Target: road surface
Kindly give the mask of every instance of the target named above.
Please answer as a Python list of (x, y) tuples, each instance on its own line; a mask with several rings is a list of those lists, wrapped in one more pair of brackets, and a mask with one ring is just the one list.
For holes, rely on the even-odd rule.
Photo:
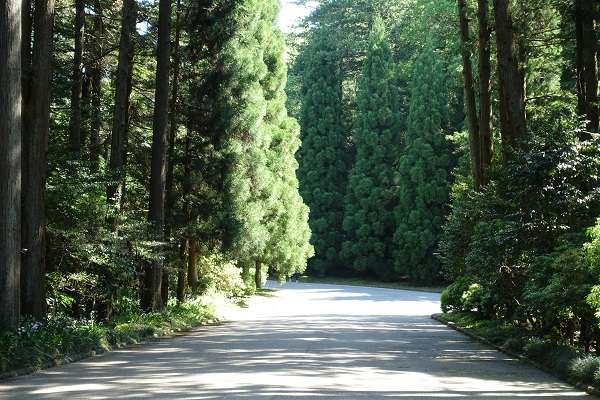
[(237, 313), (233, 321), (217, 327), (206, 327), (186, 336), (158, 341), (88, 359), (80, 362), (0, 383), (0, 399), (148, 399), (329, 399), (435, 399), (439, 398), (504, 399), (588, 399), (584, 394), (550, 376), (478, 343), (430, 319), (429, 315), (439, 311), (439, 294), (361, 287), (312, 284), (288, 284), (271, 297), (257, 297), (252, 300), (249, 308)]

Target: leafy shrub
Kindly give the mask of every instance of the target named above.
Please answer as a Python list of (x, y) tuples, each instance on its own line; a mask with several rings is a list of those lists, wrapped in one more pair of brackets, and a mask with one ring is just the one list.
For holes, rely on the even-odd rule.
[(554, 346), (552, 342), (538, 338), (531, 338), (528, 343), (524, 347), (524, 351), (527, 356), (535, 360), (541, 359), (547, 354), (551, 351)]
[(241, 270), (234, 261), (229, 260), (220, 253), (215, 253), (207, 256), (200, 257), (198, 265), (198, 273), (200, 281), (200, 286), (205, 290), (213, 290), (233, 296), (243, 296), (246, 290), (246, 285), (242, 277)]
[[(466, 276), (460, 277), (443, 291), (441, 295), (441, 308), (443, 312), (462, 311), (467, 311), (464, 303), (465, 299), (464, 297), (465, 293), (469, 292), (470, 287), (475, 283), (472, 277)], [(467, 299), (469, 300), (471, 296), (467, 294)]]
[[(440, 247), (441, 259), (450, 278), (469, 276), (481, 286), (470, 298), (481, 306), (462, 304), (463, 309), (476, 308), (483, 317), (502, 319), (525, 325), (533, 325), (542, 332), (554, 335), (556, 339), (579, 337), (576, 332), (581, 331), (581, 345), (587, 350), (597, 324), (585, 299), (597, 278), (590, 274), (585, 258), (581, 250), (583, 233), (600, 212), (600, 144), (596, 138), (588, 142), (579, 141), (576, 136), (576, 120), (569, 122), (569, 114), (560, 119), (563, 130), (533, 130), (530, 140), (523, 147), (523, 151), (511, 154), (509, 160), (491, 171), (491, 182), (478, 193), (474, 193), (463, 187), (455, 187), (452, 209)], [(462, 306), (457, 297), (448, 293), (445, 298), (449, 308)], [(592, 262), (594, 258), (593, 250), (589, 250)]]
[(524, 348), (525, 354), (530, 358), (537, 361), (561, 375), (564, 376), (568, 376), (572, 374), (571, 367), (574, 361), (579, 357), (579, 353), (574, 349), (565, 345), (558, 344), (551, 340), (538, 338), (531, 338)]
[(511, 351), (515, 353), (519, 353), (522, 352), (524, 347), (526, 343), (526, 339), (519, 337), (515, 338), (510, 338), (505, 341), (502, 346), (504, 348), (509, 351)]
[(133, 314), (116, 317), (112, 324), (97, 323), (92, 320), (74, 319), (63, 315), (53, 314), (44, 322), (25, 321), (17, 331), (0, 333), (0, 372), (26, 367), (41, 368), (44, 364), (58, 359), (69, 358), (79, 354), (85, 354), (91, 351), (108, 350), (117, 345), (137, 342), (151, 336), (167, 334), (174, 330), (192, 327), (214, 317), (214, 310), (197, 299), (184, 304), (169, 306), (164, 313)]
[(588, 355), (583, 357), (578, 358), (572, 361), (569, 367), (570, 371), (570, 375), (575, 379), (582, 382), (593, 382), (596, 373), (600, 367), (600, 358), (593, 356)]

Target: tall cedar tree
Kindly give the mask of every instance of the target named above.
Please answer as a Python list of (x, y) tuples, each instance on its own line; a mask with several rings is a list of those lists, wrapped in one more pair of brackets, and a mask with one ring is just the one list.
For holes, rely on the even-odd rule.
[(378, 17), (374, 22), (370, 38), (370, 42), (357, 95), (357, 115), (355, 125), (354, 142), (356, 150), (355, 164), (350, 174), (345, 205), (344, 228), (346, 235), (342, 248), (342, 254), (348, 265), (358, 272), (372, 272), (382, 277), (388, 277), (393, 271), (393, 239), (394, 229), (393, 210), (397, 200), (397, 190), (393, 183), (393, 167), (401, 151), (401, 115), (398, 99), (393, 58), (383, 20)]
[(22, 253), (21, 294), (22, 314), (39, 319), (43, 318), (46, 312), (46, 204), (45, 196), (47, 168), (47, 156), (50, 119), (50, 99), (51, 87), (53, 28), (55, 5), (54, 0), (35, 1), (35, 10), (33, 16), (34, 33), (31, 57), (30, 76), (27, 101), (24, 113), (27, 117), (23, 122), (23, 147), (22, 214), (21, 247), (26, 250)]
[[(121, 199), (123, 195), (126, 163), (127, 148), (129, 132), (129, 112), (130, 96), (132, 88), (132, 80), (134, 49), (134, 43), (137, 9), (136, 0), (124, 0), (122, 5), (121, 26), (119, 46), (118, 64), (116, 74), (115, 91), (112, 121), (111, 142), (109, 166), (109, 170), (115, 180), (107, 189), (107, 200), (114, 205), (118, 214), (121, 204)], [(115, 218), (113, 228), (117, 227), (118, 222)]]
[(303, 79), (303, 99), (301, 115), (302, 137), (302, 146), (299, 153), (299, 168), (300, 188), (302, 196), (310, 208), (310, 225), (316, 256), (309, 262), (309, 267), (313, 273), (324, 275), (340, 269), (343, 263), (340, 256), (342, 240), (343, 208), (346, 189), (349, 156), (348, 141), (343, 119), (342, 80), (337, 48), (331, 37), (325, 29), (318, 29), (309, 47)]
[(266, 223), (269, 231), (269, 241), (266, 248), (266, 259), (278, 277), (287, 277), (295, 273), (304, 272), (308, 259), (315, 252), (310, 242), (310, 229), (308, 223), (309, 211), (298, 191), (299, 184), (296, 175), (298, 164), (295, 155), (300, 146), (300, 130), (296, 120), (287, 116), (285, 86), (287, 79), (287, 68), (284, 57), (285, 51), (285, 42), (282, 34), (272, 21), (273, 29), (264, 51), (264, 60), (269, 72), (262, 83), (267, 105), (267, 110), (264, 121), (264, 126), (270, 137), (270, 144), (267, 157), (268, 166), (273, 179), (272, 190), (276, 199), (271, 203)]
[(422, 282), (431, 282), (436, 278), (438, 267), (434, 254), (448, 209), (450, 177), (453, 161), (449, 145), (442, 130), (444, 109), (446, 102), (443, 89), (445, 78), (445, 73), (442, 65), (432, 49), (427, 47), (415, 62), (411, 100), (406, 137), (406, 147), (399, 166), (399, 203), (395, 210), (395, 216), (397, 227), (394, 238), (396, 244), (395, 271), (397, 275), (408, 275), (411, 279)]
[(82, 130), (82, 99), (83, 77), (83, 61), (85, 28), (85, 0), (75, 0), (75, 11), (74, 32), (75, 36), (74, 45), (74, 55), (72, 69), (71, 96), (71, 110), (69, 130), (70, 131), (69, 140), (69, 146), (71, 151), (75, 157), (79, 157), (81, 152), (82, 138), (81, 134)]
[(271, 30), (266, 20), (274, 7), (273, 3), (262, 0), (245, 0), (236, 3), (233, 15), (239, 28), (224, 46), (221, 58), (226, 77), (219, 94), (219, 99), (222, 105), (226, 139), (223, 152), (226, 161), (225, 168), (224, 194), (225, 208), (225, 247), (238, 262), (246, 267), (261, 267), (264, 262), (264, 256), (269, 233), (264, 221), (269, 204), (272, 200), (272, 178), (267, 166), (267, 150), (270, 143), (270, 138), (263, 125), (267, 105), (260, 82), (266, 77), (267, 69), (262, 58), (262, 44), (267, 41)]
[[(159, 242), (165, 242), (165, 210), (166, 188), (169, 106), (170, 55), (171, 0), (160, 0), (159, 5), (158, 40), (156, 52), (157, 67), (155, 79), (155, 93), (152, 148), (149, 209), (148, 221), (151, 226), (150, 231), (151, 238)], [(141, 307), (146, 310), (157, 310), (162, 309), (167, 300), (168, 292), (161, 295), (162, 271), (162, 257), (158, 257), (146, 264), (142, 286)]]
[(7, 0), (0, 3), (0, 57), (3, 61), (0, 65), (0, 132), (0, 305), (0, 331), (15, 328), (18, 324), (20, 316), (19, 280), (20, 274), (20, 228), (21, 184), (20, 180), (21, 160), (21, 92), (21, 0)]

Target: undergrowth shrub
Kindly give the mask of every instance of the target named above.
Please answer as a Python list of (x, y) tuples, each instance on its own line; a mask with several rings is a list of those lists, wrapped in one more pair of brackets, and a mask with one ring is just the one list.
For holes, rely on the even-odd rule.
[(168, 334), (173, 331), (192, 327), (214, 318), (215, 312), (214, 308), (204, 304), (199, 298), (180, 305), (171, 305), (162, 313), (131, 314), (118, 316), (110, 323), (98, 323), (91, 319), (76, 319), (58, 314), (51, 315), (46, 321), (40, 322), (25, 321), (17, 331), (0, 333), (0, 372), (26, 367), (39, 368), (54, 360), (68, 358), (81, 354), (86, 354), (92, 351), (107, 350), (119, 345), (136, 343), (149, 337)]

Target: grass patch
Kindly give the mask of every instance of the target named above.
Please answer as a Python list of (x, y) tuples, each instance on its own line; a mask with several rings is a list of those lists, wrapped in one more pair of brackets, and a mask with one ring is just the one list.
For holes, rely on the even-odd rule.
[(215, 320), (216, 309), (198, 299), (181, 305), (170, 305), (163, 313), (150, 313), (119, 316), (109, 323), (101, 323), (85, 320), (76, 320), (65, 316), (53, 315), (43, 322), (25, 322), (17, 332), (0, 333), (0, 373), (25, 368), (40, 369), (59, 360), (71, 359), (83, 354), (87, 354), (93, 351), (107, 351), (119, 346), (138, 343), (148, 338), (168, 335), (174, 332), (191, 328)]
[(478, 320), (474, 313), (458, 312), (451, 312), (441, 315), (442, 320), (453, 323), (464, 330), (477, 336), (481, 337), (502, 348), (536, 363), (545, 369), (566, 380), (576, 383), (600, 387), (600, 358), (590, 354), (586, 354), (577, 349), (566, 344), (557, 343), (547, 338), (537, 336), (529, 330), (501, 321)]
[(360, 278), (338, 277), (323, 277), (305, 276), (307, 275), (300, 277), (300, 282), (309, 283), (336, 284), (340, 285), (359, 286), (396, 289), (420, 291), (441, 293), (445, 286), (439, 285), (423, 285), (423, 286), (407, 282), (384, 282)]

